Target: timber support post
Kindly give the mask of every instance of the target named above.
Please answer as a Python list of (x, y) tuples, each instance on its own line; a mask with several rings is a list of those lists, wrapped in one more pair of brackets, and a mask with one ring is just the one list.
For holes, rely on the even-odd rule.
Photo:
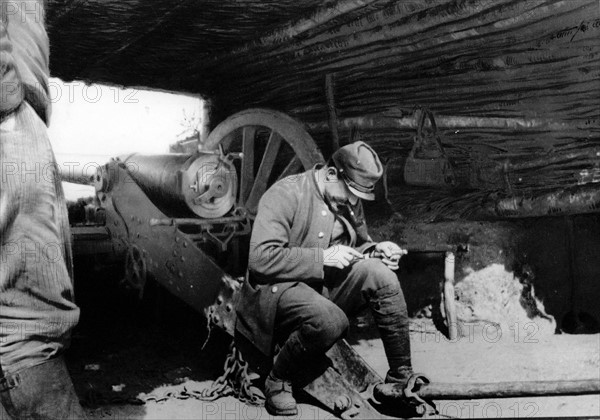
[(445, 259), (445, 267), (443, 291), (443, 301), (448, 329), (448, 337), (451, 341), (455, 341), (458, 337), (457, 313), (455, 307), (455, 293), (454, 282), (455, 260), (455, 254), (447, 251)]
[(331, 132), (332, 144), (332, 152), (335, 152), (340, 146), (339, 136), (338, 129), (338, 125), (337, 112), (335, 106), (335, 87), (334, 74), (328, 72), (325, 76), (325, 89), (327, 104), (328, 115), (329, 123), (329, 127)]

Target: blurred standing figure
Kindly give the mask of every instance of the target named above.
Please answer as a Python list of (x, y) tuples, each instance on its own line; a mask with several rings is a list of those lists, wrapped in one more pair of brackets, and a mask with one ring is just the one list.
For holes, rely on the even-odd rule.
[(61, 355), (69, 343), (70, 332), (79, 320), (79, 308), (75, 305), (73, 295), (71, 243), (65, 201), (46, 127), (49, 122), (50, 102), (48, 87), (49, 63), (49, 42), (44, 26), (44, 0), (0, 0), (1, 11), (0, 40), (0, 250), (0, 418), (53, 418), (60, 419), (85, 417)]

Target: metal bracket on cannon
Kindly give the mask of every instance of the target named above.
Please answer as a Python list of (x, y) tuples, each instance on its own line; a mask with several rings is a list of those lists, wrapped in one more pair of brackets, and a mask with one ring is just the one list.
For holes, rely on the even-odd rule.
[[(200, 229), (200, 233), (193, 233), (185, 235), (190, 239), (194, 241), (207, 239), (216, 244), (222, 252), (226, 252), (231, 239), (237, 236), (241, 236), (248, 235), (251, 230), (251, 224), (248, 216), (243, 208), (236, 208), (231, 215), (218, 218), (208, 219), (186, 218), (175, 218), (153, 219), (149, 222), (151, 226), (195, 226)], [(215, 227), (220, 227), (222, 231), (216, 232)]]

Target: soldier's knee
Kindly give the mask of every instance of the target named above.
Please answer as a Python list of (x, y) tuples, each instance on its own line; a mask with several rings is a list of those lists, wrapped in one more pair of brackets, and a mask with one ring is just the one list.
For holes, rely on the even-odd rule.
[(348, 328), (349, 324), (348, 320), (344, 312), (336, 305), (332, 301), (327, 303), (318, 305), (315, 309), (315, 313), (310, 322), (305, 324), (302, 329), (305, 340), (305, 346), (310, 347), (318, 348), (325, 351), (344, 335)]
[(336, 341), (344, 335), (347, 330), (349, 326), (349, 322), (347, 317), (343, 310), (333, 303), (327, 307), (327, 317), (328, 321), (324, 329), (325, 333), (330, 337)]
[(391, 294), (401, 292), (400, 285), (398, 278), (394, 271), (390, 270), (380, 259), (374, 258), (359, 262), (361, 265), (360, 269), (364, 279), (364, 286), (370, 293), (383, 292)]

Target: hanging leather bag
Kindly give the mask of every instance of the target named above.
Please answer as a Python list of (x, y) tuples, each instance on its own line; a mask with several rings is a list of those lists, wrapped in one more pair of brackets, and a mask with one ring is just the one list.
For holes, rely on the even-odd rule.
[[(406, 161), (404, 169), (404, 179), (406, 184), (417, 186), (432, 187), (454, 187), (456, 183), (456, 179), (454, 170), (444, 150), (439, 136), (437, 132), (437, 128), (433, 114), (428, 108), (422, 108), (419, 118), (414, 144)], [(428, 118), (430, 122), (431, 129), (426, 129), (425, 125)]]

